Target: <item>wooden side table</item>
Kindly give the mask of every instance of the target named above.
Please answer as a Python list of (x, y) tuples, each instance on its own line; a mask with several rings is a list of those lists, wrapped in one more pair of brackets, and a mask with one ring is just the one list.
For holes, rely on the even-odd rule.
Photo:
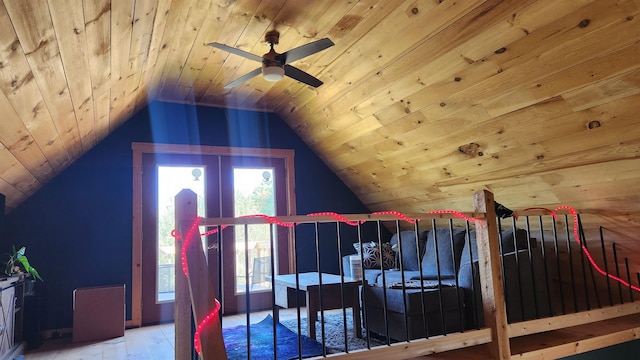
[[(299, 283), (296, 287), (296, 274), (278, 275), (274, 277), (275, 305), (274, 318), (279, 321), (278, 309), (307, 305), (307, 321), (309, 338), (316, 339), (316, 334), (315, 324), (319, 311), (324, 310), (347, 308), (351, 307), (353, 312), (354, 334), (357, 338), (362, 338), (359, 295), (358, 291), (361, 281), (350, 277), (342, 277), (338, 275), (314, 272), (299, 273)], [(345, 296), (342, 302), (341, 290)], [(320, 275), (322, 280), (322, 284), (320, 287)]]

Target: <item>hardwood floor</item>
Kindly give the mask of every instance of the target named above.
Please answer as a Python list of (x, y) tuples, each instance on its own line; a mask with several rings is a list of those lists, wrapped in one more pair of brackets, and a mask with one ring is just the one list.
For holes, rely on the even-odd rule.
[(174, 359), (174, 327), (172, 323), (131, 329), (126, 330), (124, 336), (108, 340), (102, 341), (73, 343), (70, 336), (57, 339), (47, 339), (38, 349), (28, 350), (25, 354), (25, 359), (83, 360), (92, 359), (152, 359), (157, 360)]
[[(23, 357), (27, 360), (37, 360), (41, 359), (54, 360), (95, 360), (99, 359), (110, 360), (128, 359), (133, 360), (163, 360), (174, 359), (174, 323), (146, 327), (127, 329), (124, 336), (108, 340), (102, 341), (73, 343), (70, 336), (57, 339), (48, 339), (37, 349), (28, 350)], [(246, 314), (227, 316), (223, 317), (223, 328), (246, 324)], [(295, 309), (284, 309), (280, 311), (281, 321), (297, 317)], [(250, 322), (255, 323), (261, 321), (270, 311), (251, 313)], [(305, 309), (300, 310), (304, 313)]]

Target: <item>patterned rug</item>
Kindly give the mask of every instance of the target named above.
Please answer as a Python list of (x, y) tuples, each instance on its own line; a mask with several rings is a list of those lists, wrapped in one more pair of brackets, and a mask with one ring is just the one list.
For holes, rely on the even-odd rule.
[[(250, 357), (247, 356), (247, 328), (243, 325), (223, 329), (223, 336), (229, 360), (258, 359), (262, 360), (271, 359), (298, 359), (300, 355), (298, 344), (298, 319), (282, 321), (281, 323), (276, 323), (277, 347), (278, 354), (274, 357), (273, 342), (273, 318), (268, 314), (261, 322), (251, 325), (250, 330), (251, 340)], [(302, 351), (302, 358), (306, 358), (323, 355), (323, 344), (325, 348), (325, 354), (349, 352), (359, 349), (372, 348), (385, 343), (372, 337), (367, 345), (367, 339), (354, 336), (352, 315), (349, 309), (346, 319), (347, 326), (345, 331), (343, 314), (324, 314), (324, 345), (322, 325), (319, 319), (316, 323), (316, 340), (307, 337), (307, 321), (305, 317), (300, 320)]]
[[(342, 313), (325, 314), (324, 319), (324, 343), (328, 354), (348, 352), (355, 350), (375, 347), (385, 344), (377, 338), (370, 338), (368, 345), (366, 337), (359, 338), (354, 335), (352, 314), (351, 310), (347, 310), (346, 317), (346, 334), (344, 327), (344, 318)], [(321, 344), (323, 343), (321, 321), (319, 313), (316, 325), (316, 341)], [(282, 321), (282, 324), (296, 333), (298, 332), (298, 319)], [(307, 318), (302, 318), (300, 322), (302, 334), (307, 334)]]
[[(267, 317), (258, 323), (250, 325), (250, 347), (248, 352), (247, 343), (247, 327), (243, 325), (223, 329), (223, 335), (228, 358), (230, 360), (253, 359), (295, 359), (299, 358), (299, 339), (298, 334), (279, 323), (276, 323), (277, 345), (277, 356), (274, 352), (273, 319), (269, 314)], [(316, 341), (304, 335), (299, 338), (302, 344), (302, 358), (318, 356), (323, 354), (322, 345)]]

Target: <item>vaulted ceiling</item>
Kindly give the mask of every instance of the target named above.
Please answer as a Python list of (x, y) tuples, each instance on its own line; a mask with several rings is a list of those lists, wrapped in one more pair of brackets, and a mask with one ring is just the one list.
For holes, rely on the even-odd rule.
[[(0, 4), (0, 190), (6, 195), (10, 211), (152, 100), (263, 110), (278, 113), (372, 211), (391, 209), (411, 213), (440, 209), (472, 210), (472, 194), (479, 189), (490, 189), (498, 201), (513, 209), (570, 205), (594, 218), (630, 251), (640, 250), (636, 240), (640, 222), (640, 1), (556, 0), (414, 0), (408, 1), (212, 0), (3, 0)], [(318, 89), (288, 78), (272, 83), (258, 76), (227, 90), (223, 86), (260, 66), (258, 62), (206, 45), (214, 41), (261, 56), (270, 49), (264, 42), (265, 32), (276, 29), (281, 35), (275, 51), (282, 52), (327, 37), (336, 45), (290, 64), (325, 82)]]

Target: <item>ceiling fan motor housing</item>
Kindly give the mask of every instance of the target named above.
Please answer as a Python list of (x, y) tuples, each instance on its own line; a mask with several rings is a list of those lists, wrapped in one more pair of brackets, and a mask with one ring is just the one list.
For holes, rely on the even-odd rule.
[(284, 69), (284, 65), (282, 61), (278, 60), (278, 54), (273, 48), (273, 43), (271, 43), (271, 50), (267, 53), (263, 55), (262, 62), (262, 71), (264, 79), (271, 82), (277, 82), (283, 78), (285, 73)]

